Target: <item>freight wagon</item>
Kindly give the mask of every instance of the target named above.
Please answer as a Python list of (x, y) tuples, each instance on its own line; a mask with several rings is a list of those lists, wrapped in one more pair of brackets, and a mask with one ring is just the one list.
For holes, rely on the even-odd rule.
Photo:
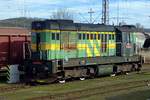
[(16, 65), (17, 66), (21, 64), (22, 63), (23, 63), (25, 55), (25, 47), (24, 47), (27, 42), (28, 44), (31, 40), (30, 34), (29, 30), (21, 28), (0, 28), (0, 81), (1, 81), (5, 78), (9, 76), (10, 78), (10, 76), (6, 74), (9, 74), (9, 71), (11, 67), (12, 66)]
[(141, 68), (143, 59), (140, 55), (137, 54), (136, 41), (135, 36), (136, 32), (136, 28), (130, 25), (122, 26), (115, 26), (99, 24), (93, 24), (75, 23), (71, 20), (46, 20), (44, 21), (36, 21), (32, 23), (31, 48), (32, 54), (30, 59), (26, 59), (23, 66), (20, 70), (25, 72), (24, 77), (25, 81), (28, 82), (34, 81), (35, 82), (50, 82), (58, 80), (59, 81), (65, 81), (65, 79), (77, 77), (81, 79), (88, 77), (102, 76), (104, 75), (113, 74), (131, 71), (138, 70)]

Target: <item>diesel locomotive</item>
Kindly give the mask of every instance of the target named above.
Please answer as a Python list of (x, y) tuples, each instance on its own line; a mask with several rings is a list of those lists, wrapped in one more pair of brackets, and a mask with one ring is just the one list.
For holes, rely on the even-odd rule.
[(75, 23), (71, 20), (46, 20), (42, 21), (35, 21), (32, 23), (31, 44), (31, 57), (25, 59), (24, 63), (21, 69), (24, 73), (24, 77), (25, 81), (48, 82), (59, 80), (63, 80), (71, 78), (78, 78), (82, 79), (88, 77), (93, 77), (106, 75), (126, 72), (140, 70), (142, 66), (143, 61), (143, 57), (138, 54), (136, 44), (135, 36), (136, 32), (136, 28), (132, 25), (116, 26), (111, 25), (95, 24)]

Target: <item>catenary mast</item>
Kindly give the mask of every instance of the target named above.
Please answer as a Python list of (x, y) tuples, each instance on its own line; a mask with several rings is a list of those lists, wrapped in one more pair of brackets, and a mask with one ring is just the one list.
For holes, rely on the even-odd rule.
[(102, 0), (102, 23), (105, 24), (109, 24), (109, 0)]

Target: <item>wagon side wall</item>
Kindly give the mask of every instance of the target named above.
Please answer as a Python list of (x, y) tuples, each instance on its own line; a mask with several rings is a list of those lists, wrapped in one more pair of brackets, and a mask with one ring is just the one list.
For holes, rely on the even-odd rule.
[(0, 35), (0, 67), (1, 67), (12, 64), (19, 64), (23, 62), (23, 46), (25, 42), (30, 42), (30, 36), (28, 35)]

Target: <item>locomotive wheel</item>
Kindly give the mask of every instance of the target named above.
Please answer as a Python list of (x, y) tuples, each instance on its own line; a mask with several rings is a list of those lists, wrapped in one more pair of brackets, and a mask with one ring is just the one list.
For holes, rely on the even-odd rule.
[(137, 67), (137, 71), (139, 74), (142, 69), (142, 64), (139, 63), (137, 66), (139, 67)]
[(63, 84), (67, 82), (64, 80), (59, 80), (59, 83)]
[(85, 79), (86, 78), (83, 77), (79, 78), (81, 81), (84, 81)]
[(112, 74), (109, 76), (114, 77), (116, 76), (116, 74)]
[(131, 69), (131, 73), (132, 72), (136, 71), (136, 66), (138, 65), (134, 64), (133, 64)]

